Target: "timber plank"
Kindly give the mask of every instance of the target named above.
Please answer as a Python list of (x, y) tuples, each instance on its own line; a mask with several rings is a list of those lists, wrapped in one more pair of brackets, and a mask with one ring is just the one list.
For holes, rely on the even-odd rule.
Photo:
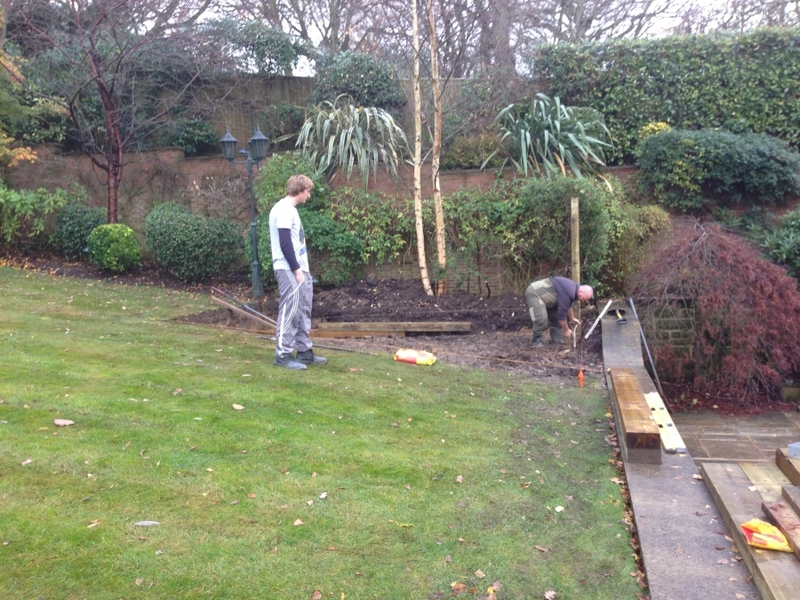
[(629, 452), (634, 449), (651, 450), (661, 450), (661, 438), (658, 426), (652, 418), (650, 409), (645, 400), (644, 395), (635, 373), (629, 369), (610, 369), (610, 377), (619, 414), (622, 436), (621, 436)]
[(310, 333), (310, 337), (315, 338), (364, 338), (369, 337), (384, 336), (388, 333), (392, 333), (393, 337), (406, 337), (405, 331), (394, 332), (380, 331), (333, 331), (321, 330), (317, 328), (313, 328)]
[(783, 499), (787, 502), (798, 515), (800, 515), (800, 487), (796, 486), (784, 486), (781, 491)]
[(768, 521), (777, 527), (784, 535), (795, 556), (800, 557), (800, 521), (792, 508), (785, 503), (780, 501), (771, 503), (763, 503), (762, 508)]
[(778, 467), (786, 476), (794, 486), (800, 485), (800, 460), (788, 456), (788, 448), (784, 449), (778, 448), (776, 451), (776, 457), (775, 462)]
[(780, 500), (782, 496), (782, 488), (791, 483), (786, 477), (775, 465), (767, 463), (739, 463), (740, 467), (757, 490), (762, 496), (765, 501), (772, 502)]
[(643, 395), (651, 411), (651, 415), (658, 427), (663, 447), (666, 452), (671, 453), (686, 453), (687, 449), (660, 395), (656, 392), (652, 392)]
[(317, 328), (321, 331), (360, 331), (383, 332), (471, 332), (472, 322), (319, 322)]
[[(794, 556), (787, 553), (757, 549), (749, 546), (739, 526), (760, 514), (764, 498), (738, 463), (702, 463), (700, 467), (706, 484), (748, 568), (758, 590), (764, 600), (794, 600), (798, 597), (797, 591), (800, 587), (800, 564)], [(777, 478), (768, 475), (761, 478), (767, 480)], [(774, 465), (758, 465), (771, 467), (777, 469)]]

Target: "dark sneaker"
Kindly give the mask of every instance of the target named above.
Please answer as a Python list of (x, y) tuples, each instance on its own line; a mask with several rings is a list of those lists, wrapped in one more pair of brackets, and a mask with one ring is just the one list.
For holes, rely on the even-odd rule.
[(535, 332), (533, 335), (533, 339), (532, 343), (533, 347), (541, 347), (544, 345), (543, 344), (542, 340), (543, 336), (541, 332)]
[(313, 350), (310, 349), (302, 352), (300, 351), (297, 352), (297, 360), (304, 365), (321, 365), (327, 363), (327, 359), (323, 357), (314, 354)]
[(276, 366), (282, 367), (294, 370), (303, 370), (307, 369), (306, 365), (299, 361), (289, 354), (290, 355), (276, 355), (276, 357), (273, 364)]

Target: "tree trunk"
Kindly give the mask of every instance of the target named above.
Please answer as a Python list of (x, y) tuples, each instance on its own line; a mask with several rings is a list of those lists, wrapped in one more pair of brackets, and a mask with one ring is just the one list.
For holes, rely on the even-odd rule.
[(428, 17), (431, 60), (432, 89), (434, 104), (434, 123), (431, 172), (435, 219), (438, 270), (436, 286), (436, 295), (440, 296), (446, 293), (447, 284), (446, 277), (446, 253), (444, 220), (439, 172), (441, 149), (442, 127), (442, 101), (439, 78), (439, 67), (437, 38), (434, 14), (435, 7), (434, 0), (428, 0)]
[(421, 109), (420, 72), (420, 51), (418, 12), (417, 0), (412, 0), (412, 40), (414, 56), (413, 65), (414, 126), (414, 197), (415, 223), (420, 274), (423, 287), (427, 295), (433, 295), (428, 273), (426, 260), (425, 243), (422, 213), (421, 177), (422, 146), (421, 137)]

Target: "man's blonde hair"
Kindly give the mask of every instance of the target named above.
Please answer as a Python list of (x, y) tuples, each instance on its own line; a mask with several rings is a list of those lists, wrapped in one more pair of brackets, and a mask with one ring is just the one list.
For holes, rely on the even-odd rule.
[(307, 175), (292, 175), (287, 182), (287, 196), (296, 196), (307, 190), (313, 189), (314, 185), (313, 181)]

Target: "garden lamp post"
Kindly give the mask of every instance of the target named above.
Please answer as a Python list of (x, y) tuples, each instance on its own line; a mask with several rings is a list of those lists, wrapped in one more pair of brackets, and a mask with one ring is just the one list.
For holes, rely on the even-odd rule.
[[(248, 142), (249, 150), (241, 149), (240, 154), (246, 155), (245, 163), (248, 176), (248, 188), (249, 192), (251, 220), (250, 225), (251, 233), (252, 255), (252, 265), (253, 297), (260, 297), (264, 295), (263, 285), (261, 279), (261, 265), (258, 257), (256, 211), (253, 183), (253, 165), (258, 163), (266, 157), (268, 139), (260, 130), (257, 124), (254, 133)], [(219, 139), (222, 149), (224, 158), (228, 160), (229, 164), (234, 164), (238, 140), (231, 135), (229, 129), (223, 138)]]

